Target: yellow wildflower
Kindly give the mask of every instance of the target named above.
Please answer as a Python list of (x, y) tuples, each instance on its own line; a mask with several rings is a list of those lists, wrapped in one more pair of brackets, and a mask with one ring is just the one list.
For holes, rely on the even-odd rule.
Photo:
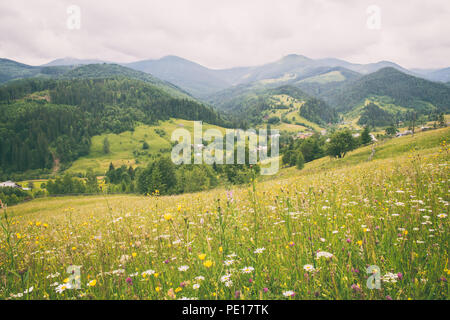
[(199, 254), (198, 256), (200, 260), (204, 260), (206, 258), (206, 254)]
[(213, 262), (212, 264), (212, 261), (208, 260), (204, 262), (203, 265), (208, 268), (212, 266)]

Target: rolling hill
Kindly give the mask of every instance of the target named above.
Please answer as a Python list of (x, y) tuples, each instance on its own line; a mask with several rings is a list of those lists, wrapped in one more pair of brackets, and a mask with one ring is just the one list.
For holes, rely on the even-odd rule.
[(95, 59), (79, 59), (71, 57), (64, 57), (66, 58), (56, 59), (54, 60), (42, 65), (43, 66), (74, 66), (92, 64), (96, 64), (111, 63), (106, 61)]
[(65, 79), (56, 80), (35, 78), (18, 80), (0, 87), (0, 166), (3, 172), (19, 172), (38, 169), (50, 169), (56, 161), (65, 165), (88, 153), (91, 145), (91, 137), (109, 132), (118, 134), (124, 131), (131, 131), (140, 123), (150, 125), (172, 118), (179, 118), (189, 120), (202, 120), (212, 124), (225, 125), (226, 123), (216, 111), (191, 99), (181, 99), (166, 92), (160, 87), (144, 81), (122, 77), (87, 79), (84, 74), (83, 78)]
[[(67, 64), (61, 65), (57, 65), (56, 61), (49, 64), (51, 66), (32, 66), (5, 59), (0, 59), (0, 83), (18, 79), (34, 78), (57, 79), (89, 79), (100, 78), (123, 77), (139, 80), (150, 83), (162, 89), (168, 93), (179, 98), (194, 99), (190, 94), (173, 84), (155, 77), (147, 73), (139, 71), (116, 64), (109, 64), (103, 63), (91, 64), (87, 63), (95, 60), (88, 60), (90, 61), (72, 59), (63, 61)], [(70, 65), (71, 62), (82, 62), (86, 62), (78, 65)]]
[(445, 82), (450, 82), (450, 66), (449, 68), (435, 69), (412, 69), (413, 72), (420, 75), (420, 76), (432, 81)]
[(202, 66), (198, 64), (185, 59), (174, 56), (167, 56), (157, 60), (147, 60), (130, 63), (124, 65), (130, 68), (152, 74), (153, 75), (159, 78), (170, 82), (186, 90), (197, 97), (203, 97), (214, 92), (226, 88), (231, 84), (219, 77), (215, 71)]
[[(197, 97), (205, 98), (230, 87), (250, 83), (276, 84), (276, 86), (298, 83), (315, 83), (323, 81), (332, 82), (355, 78), (362, 74), (369, 74), (388, 67), (413, 75), (419, 75), (392, 62), (387, 61), (365, 64), (355, 64), (343, 60), (331, 58), (323, 59), (312, 59), (302, 55), (290, 54), (276, 61), (258, 66), (233, 68), (216, 70), (207, 68), (191, 61), (175, 56), (169, 56), (156, 60), (147, 60), (126, 64), (128, 67), (153, 74), (162, 79), (174, 83)], [(317, 78), (332, 71), (334, 74)]]
[(394, 104), (423, 113), (432, 111), (443, 112), (450, 112), (450, 89), (446, 85), (429, 81), (424, 79), (415, 77), (401, 72), (393, 68), (384, 68), (374, 73), (361, 77), (349, 82), (345, 83), (338, 87), (321, 93), (318, 95), (340, 112), (347, 112), (364, 102), (366, 98), (374, 96), (381, 96), (391, 98)]
[(97, 79), (104, 78), (121, 77), (143, 81), (149, 83), (158, 87), (175, 97), (189, 99), (194, 99), (189, 93), (169, 82), (161, 80), (147, 73), (135, 70), (116, 64), (93, 64), (83, 65), (70, 70), (60, 75), (57, 79)]
[[(408, 69), (389, 61), (383, 61), (366, 64), (357, 64), (336, 58), (312, 59), (302, 55), (290, 54), (276, 61), (257, 66), (222, 69), (211, 69), (183, 58), (175, 56), (166, 56), (160, 59), (153, 59), (119, 64), (125, 67), (150, 74), (160, 79), (171, 83), (195, 97), (205, 100), (211, 100), (211, 96), (216, 94), (220, 96), (222, 91), (236, 86), (252, 84), (253, 86), (278, 87), (284, 85), (294, 85), (299, 87), (307, 93), (317, 96), (338, 86), (339, 82), (346, 82), (378, 71), (385, 68), (392, 68), (409, 75), (428, 79), (434, 81), (446, 82), (450, 80), (450, 68), (434, 70)], [(24, 65), (10, 60), (3, 59), (0, 63), (0, 82), (18, 78), (41, 76), (51, 77), (53, 75), (61, 76), (70, 69), (88, 64), (101, 64), (103, 60), (85, 60), (73, 58), (64, 58), (55, 60), (45, 65), (36, 67)], [(142, 74), (137, 77), (142, 78)]]
[(68, 71), (74, 67), (70, 66), (32, 66), (20, 63), (12, 60), (0, 58), (0, 84), (4, 83), (11, 80), (18, 79), (34, 77), (42, 77), (47, 78), (56, 77)]
[[(94, 170), (97, 175), (103, 175), (111, 162), (116, 167), (120, 167), (121, 165), (144, 166), (157, 156), (170, 154), (172, 146), (171, 137), (172, 132), (179, 127), (187, 130), (193, 134), (194, 126), (193, 121), (171, 118), (169, 120), (161, 121), (152, 125), (138, 124), (132, 130), (124, 131), (120, 133), (103, 133), (92, 137), (92, 142), (88, 153), (75, 160), (67, 170), (70, 173), (83, 173), (90, 169)], [(225, 132), (225, 128), (218, 126), (204, 123), (202, 127), (204, 131), (208, 129), (213, 128)], [(110, 153), (106, 155), (103, 151), (103, 142), (106, 137), (110, 143)], [(143, 148), (144, 142), (148, 144), (148, 148)]]
[(274, 86), (251, 83), (239, 85), (223, 91), (211, 97), (210, 102), (220, 110), (230, 114), (234, 116), (234, 118), (243, 120), (243, 127), (250, 124), (258, 126), (270, 124), (273, 129), (283, 130), (295, 133), (312, 130), (317, 131), (321, 131), (327, 122), (334, 122), (338, 119), (336, 112), (320, 99), (314, 99), (296, 86), (286, 85), (275, 87)]

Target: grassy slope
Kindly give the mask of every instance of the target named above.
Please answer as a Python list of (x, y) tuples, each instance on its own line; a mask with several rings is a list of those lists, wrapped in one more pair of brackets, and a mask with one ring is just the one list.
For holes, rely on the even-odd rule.
[[(147, 163), (152, 155), (161, 154), (170, 154), (171, 146), (170, 141), (172, 132), (178, 128), (183, 128), (188, 130), (193, 135), (194, 122), (180, 119), (172, 119), (167, 121), (161, 122), (156, 126), (140, 125), (135, 128), (134, 132), (128, 131), (118, 134), (104, 134), (92, 137), (92, 144), (89, 155), (77, 159), (67, 171), (68, 173), (85, 172), (89, 167), (99, 174), (104, 174), (111, 161), (116, 167), (122, 164), (136, 166), (136, 158), (140, 165)], [(109, 139), (111, 152), (108, 154), (103, 154), (103, 141), (106, 137)], [(225, 132), (224, 128), (203, 123), (203, 130), (214, 128), (221, 130), (221, 132)], [(161, 137), (154, 129), (164, 130), (165, 135)], [(150, 147), (144, 151), (142, 147), (144, 141), (148, 143)], [(142, 155), (134, 156), (133, 151), (138, 151)]]
[(311, 128), (316, 131), (321, 131), (323, 128), (316, 124), (300, 116), (299, 111), (304, 102), (299, 100), (283, 94), (284, 95), (272, 95), (272, 101), (274, 106), (282, 104), (289, 107), (292, 103), (292, 107), (288, 109), (272, 109), (266, 113), (269, 117), (276, 116), (280, 118), (284, 116), (291, 121), (291, 124), (282, 122), (282, 123), (272, 126), (273, 129), (283, 130), (291, 132), (300, 132), (308, 131), (308, 128), (302, 125), (295, 124), (297, 123), (295, 122), (307, 124)]
[(331, 82), (338, 82), (345, 81), (346, 77), (339, 71), (332, 71), (327, 73), (311, 77), (298, 81), (298, 83), (316, 83), (323, 84)]
[[(227, 193), (222, 189), (170, 197), (148, 197), (128, 195), (56, 198), (41, 199), (19, 205), (9, 209), (14, 237), (20, 236), (22, 240), (16, 248), (16, 270), (27, 270), (26, 284), (13, 274), (0, 273), (1, 281), (6, 284), (0, 292), (0, 297), (8, 297), (33, 286), (34, 290), (23, 299), (67, 299), (74, 297), (86, 299), (169, 299), (192, 297), (203, 299), (233, 299), (237, 290), (245, 299), (387, 299), (449, 299), (448, 283), (439, 281), (443, 276), (448, 277), (448, 217), (441, 214), (448, 213), (448, 146), (440, 147), (440, 141), (449, 137), (450, 128), (389, 141), (380, 147), (377, 160), (367, 162), (364, 148), (341, 160), (322, 160), (308, 164), (303, 171), (284, 170), (286, 176), (257, 184), (254, 198), (250, 187), (237, 187), (233, 190), (232, 201), (227, 203)], [(56, 293), (53, 282), (62, 283), (67, 276), (66, 269), (71, 264), (82, 266), (82, 289)], [(377, 265), (383, 275), (401, 273), (403, 278), (394, 283), (383, 281), (380, 291), (366, 288), (367, 275), (365, 270), (368, 265)], [(224, 267), (223, 262), (229, 253), (236, 253), (231, 273), (232, 285), (228, 287), (219, 280), (231, 267)], [(9, 263), (4, 235), (0, 233), (0, 266), (8, 268)], [(217, 198), (220, 202), (226, 223), (221, 233)], [(334, 255), (331, 259), (315, 257), (317, 251), (325, 251)], [(282, 294), (290, 289), (296, 293), (293, 298), (287, 298)], [(158, 275), (143, 276), (142, 271), (153, 269)], [(305, 277), (306, 269), (310, 264), (317, 270)], [(248, 266), (255, 268), (248, 275), (239, 270)], [(415, 143), (420, 147), (419, 152), (408, 152)], [(122, 269), (124, 273), (120, 275), (104, 273)], [(170, 213), (174, 221), (168, 222), (163, 216)], [(178, 268), (185, 265), (190, 268), (181, 273)], [(261, 254), (254, 253), (255, 248), (264, 248)], [(86, 286), (93, 279), (97, 280), (94, 286)], [(204, 262), (198, 258), (201, 253), (206, 255)], [(193, 283), (199, 283), (201, 288), (193, 289)], [(195, 280), (199, 275), (205, 277), (204, 281)], [(132, 286), (124, 281), (131, 276)], [(60, 273), (50, 279), (46, 275)]]
[(359, 148), (349, 153), (342, 159), (334, 159), (327, 157), (321, 158), (305, 164), (305, 167), (300, 172), (294, 167), (282, 169), (276, 175), (263, 177), (264, 180), (269, 180), (287, 177), (298, 174), (314, 174), (326, 170), (330, 170), (343, 167), (355, 165), (362, 163), (371, 163), (376, 160), (382, 161), (386, 159), (404, 155), (412, 150), (424, 150), (433, 149), (437, 150), (441, 140), (450, 141), (450, 127), (418, 133), (414, 136), (406, 136), (380, 141), (375, 146), (375, 154), (371, 162), (368, 159), (373, 150), (371, 145)]
[[(369, 146), (360, 148), (351, 152), (345, 157), (341, 159), (332, 159), (328, 157), (321, 158), (305, 164), (305, 168), (300, 171), (294, 167), (286, 168), (281, 168), (277, 175), (261, 177), (260, 182), (269, 184), (273, 181), (280, 183), (293, 177), (307, 177), (312, 179), (316, 175), (326, 172), (341, 169), (351, 171), (353, 166), (359, 166), (369, 170), (374, 163), (383, 165), (395, 162), (405, 161), (412, 150), (419, 151), (424, 155), (435, 153), (442, 149), (440, 145), (443, 140), (450, 142), (450, 127), (431, 131), (429, 131), (417, 134), (413, 137), (407, 136), (391, 139), (376, 145), (376, 151), (372, 161), (367, 161), (373, 147)], [(14, 209), (15, 214), (20, 215), (36, 212), (51, 212), (55, 209), (67, 207), (81, 207), (85, 206), (90, 207), (99, 200), (105, 200), (105, 196), (101, 195), (97, 196), (66, 197), (56, 198), (42, 198), (31, 201), (33, 202), (16, 205)], [(116, 195), (112, 196), (108, 194), (107, 198), (119, 202), (125, 199), (141, 202), (149, 201), (144, 196)], [(212, 194), (216, 194), (224, 191), (222, 187), (214, 190), (200, 193), (195, 193), (196, 197), (205, 195), (207, 198)], [(192, 196), (187, 194), (185, 195), (173, 196), (165, 197), (168, 199), (186, 199)], [(236, 187), (237, 190), (242, 187)]]

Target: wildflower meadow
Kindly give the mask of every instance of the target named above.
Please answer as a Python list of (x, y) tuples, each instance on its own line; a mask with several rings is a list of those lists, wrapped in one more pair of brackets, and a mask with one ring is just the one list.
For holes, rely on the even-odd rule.
[(342, 160), (320, 159), (307, 165), (304, 170), (283, 169), (277, 177), (253, 181), (246, 186), (173, 196), (138, 196), (105, 194), (93, 196), (42, 198), (1, 210), (0, 259), (0, 299), (306, 299), (450, 299), (448, 254), (449, 244), (449, 148), (447, 142), (450, 130), (443, 129), (432, 133), (423, 133), (424, 141), (421, 148), (416, 148), (415, 137), (397, 138), (380, 147), (370, 162), (366, 156), (371, 150), (357, 150)]

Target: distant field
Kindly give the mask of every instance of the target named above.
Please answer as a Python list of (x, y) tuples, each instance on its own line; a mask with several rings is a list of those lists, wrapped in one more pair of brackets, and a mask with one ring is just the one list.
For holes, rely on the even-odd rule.
[[(362, 113), (363, 109), (366, 105), (370, 103), (374, 103), (382, 109), (389, 112), (396, 112), (403, 113), (408, 111), (408, 109), (404, 107), (394, 104), (392, 99), (388, 97), (384, 96), (372, 96), (372, 97), (365, 99), (365, 101), (358, 106), (355, 107), (352, 111), (345, 114), (344, 119), (345, 124), (342, 124), (338, 127), (344, 128), (359, 129), (363, 128), (359, 125), (357, 123)], [(434, 106), (428, 103), (421, 103), (427, 106), (425, 107), (430, 110), (434, 110), (435, 108)], [(403, 128), (398, 128), (402, 131), (407, 129), (407, 126)], [(433, 122), (430, 122), (427, 124), (432, 126)], [(446, 115), (447, 120), (450, 115)], [(383, 132), (384, 134), (384, 130), (378, 132)]]
[[(172, 132), (178, 128), (183, 128), (189, 130), (193, 136), (194, 121), (176, 119), (172, 119), (160, 123), (154, 126), (142, 125), (137, 126), (134, 131), (128, 131), (118, 134), (104, 134), (92, 137), (92, 144), (89, 155), (77, 159), (67, 171), (70, 173), (84, 172), (89, 168), (93, 169), (95, 173), (103, 175), (108, 169), (111, 162), (116, 166), (125, 165), (129, 166), (144, 165), (150, 161), (152, 155), (163, 154), (169, 154), (171, 151), (171, 145), (170, 141)], [(110, 144), (111, 153), (107, 154), (103, 153), (103, 141), (107, 137)], [(214, 128), (218, 129), (222, 132), (226, 132), (224, 128), (203, 123), (203, 130)], [(148, 142), (149, 149), (143, 150), (143, 142)], [(158, 132), (164, 132), (161, 136)]]
[[(391, 140), (377, 145), (374, 160), (368, 161), (369, 147), (356, 150), (341, 160), (325, 158), (308, 163), (303, 170), (283, 169), (278, 176), (257, 183), (226, 190), (221, 188), (205, 192), (163, 197), (132, 196), (128, 195), (45, 198), (21, 204), (8, 209), (9, 222), (0, 234), (0, 299), (331, 299), (443, 299), (450, 299), (448, 252), (449, 244), (449, 144), (450, 127)], [(368, 287), (369, 265), (378, 270), (373, 279), (380, 279), (380, 288), (374, 291)], [(76, 281), (67, 271), (70, 265), (80, 266), (80, 289), (72, 288)]]
[(346, 80), (346, 77), (339, 71), (332, 71), (327, 73), (311, 77), (298, 81), (298, 83), (320, 83), (322, 84), (332, 82), (340, 82)]
[[(283, 116), (291, 122), (291, 123), (282, 122), (276, 125), (273, 125), (272, 128), (275, 129), (282, 130), (290, 132), (304, 132), (310, 130), (309, 127), (316, 131), (321, 131), (323, 128), (316, 124), (300, 116), (299, 111), (304, 102), (293, 98), (287, 95), (273, 95), (272, 100), (274, 106), (279, 105), (289, 106), (289, 109), (272, 109), (266, 113), (269, 117), (276, 116), (282, 119)], [(307, 126), (296, 124), (297, 123), (301, 123), (307, 125)]]

